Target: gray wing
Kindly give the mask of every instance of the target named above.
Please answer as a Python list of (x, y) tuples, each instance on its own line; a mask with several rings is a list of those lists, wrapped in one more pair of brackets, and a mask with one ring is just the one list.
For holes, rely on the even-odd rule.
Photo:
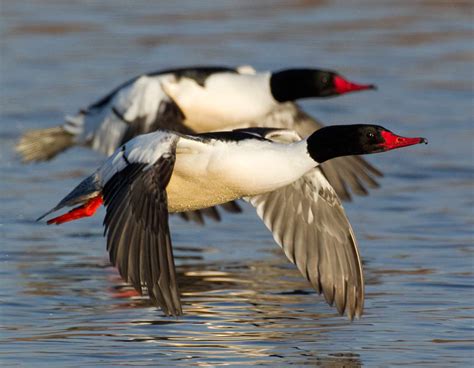
[(361, 316), (364, 302), (364, 284), (362, 267), (355, 237), (352, 229), (337, 195), (318, 168), (316, 168), (292, 184), (272, 192), (246, 199), (256, 208), (258, 215), (272, 232), (275, 240), (283, 249), (289, 260), (295, 264), (300, 271), (311, 283), (318, 293), (323, 293), (327, 302), (331, 305), (335, 304), (340, 315), (346, 313), (350, 319)]
[(384, 175), (364, 159), (357, 156), (345, 156), (324, 162), (321, 166), (321, 170), (324, 175), (331, 184), (336, 192), (342, 200), (349, 201), (352, 199), (351, 195), (351, 191), (355, 194), (363, 196), (369, 193), (367, 188), (375, 188), (379, 187), (378, 182), (374, 179), (374, 175), (380, 177)]
[[(380, 186), (374, 178), (383, 176), (383, 174), (364, 159), (357, 156), (347, 156), (334, 159), (323, 163), (320, 167), (323, 173), (338, 195), (343, 200), (351, 200), (351, 192), (358, 195), (368, 195), (368, 188), (376, 188)], [(280, 105), (264, 118), (250, 124), (249, 126), (271, 127), (289, 129), (295, 130), (301, 137), (306, 137), (325, 125), (312, 117), (301, 109), (296, 103), (290, 102)]]
[(105, 185), (103, 191), (104, 204), (106, 208), (106, 215), (104, 219), (105, 231), (107, 235), (107, 246), (112, 264), (118, 267), (119, 272), (125, 280), (133, 285), (137, 291), (142, 292), (142, 286), (146, 286), (151, 300), (162, 308), (166, 315), (181, 315), (182, 311), (177, 282), (171, 241), (168, 224), (168, 216), (166, 188), (171, 176), (175, 159), (175, 155), (165, 154), (152, 167), (139, 163), (130, 163), (122, 170), (114, 175)]

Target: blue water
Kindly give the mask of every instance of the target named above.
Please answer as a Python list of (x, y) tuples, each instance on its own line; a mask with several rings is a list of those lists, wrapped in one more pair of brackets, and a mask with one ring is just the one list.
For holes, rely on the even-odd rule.
[[(146, 366), (263, 366), (314, 365), (326, 367), (399, 366), (435, 367), (470, 366), (474, 360), (474, 286), (473, 90), (474, 56), (473, 7), (470, 1), (254, 1), (114, 2), (37, 0), (1, 2), (0, 122), (0, 232), (1, 362), (3, 366), (45, 367)], [(349, 95), (336, 99), (304, 102), (305, 109), (327, 123), (379, 123), (404, 135), (425, 135), (431, 143), (368, 158), (385, 173), (380, 188), (345, 205), (359, 241), (367, 281), (365, 314), (362, 319), (351, 323), (325, 304), (287, 261), (251, 208), (246, 207), (243, 215), (225, 216), (222, 223), (198, 227), (173, 218), (171, 224), (185, 316), (179, 319), (165, 318), (144, 299), (116, 298), (125, 288), (115, 270), (108, 265), (101, 225), (103, 215), (54, 228), (33, 222), (35, 218), (53, 205), (102, 161), (100, 156), (84, 149), (74, 149), (47, 164), (21, 166), (12, 148), (23, 130), (60, 124), (64, 114), (75, 112), (119, 83), (140, 72), (191, 64), (250, 64), (262, 70), (296, 66), (320, 66), (334, 69), (357, 81), (377, 83), (379, 91)]]

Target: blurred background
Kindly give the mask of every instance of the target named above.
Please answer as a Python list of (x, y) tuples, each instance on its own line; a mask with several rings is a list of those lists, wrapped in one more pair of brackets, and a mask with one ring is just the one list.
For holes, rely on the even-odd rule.
[[(474, 62), (473, 2), (460, 0), (262, 1), (63, 1), (55, 0), (13, 1), (1, 1), (0, 120), (0, 235), (0, 299), (1, 338), (0, 361), (3, 366), (171, 366), (202, 365), (267, 366), (314, 365), (329, 367), (388, 366), (466, 366), (473, 361), (474, 192), (473, 187), (473, 82)], [(23, 130), (58, 125), (66, 113), (74, 113), (127, 79), (141, 73), (170, 67), (197, 65), (251, 65), (261, 70), (295, 67), (333, 68), (354, 81), (376, 83), (380, 90), (303, 103), (304, 109), (327, 124), (350, 123), (379, 123), (403, 135), (422, 135), (431, 143), (368, 158), (385, 173), (380, 188), (345, 205), (360, 244), (367, 282), (365, 316), (352, 323), (341, 317), (314, 292), (284, 256), (252, 209), (246, 207), (243, 215), (225, 216), (223, 222), (200, 227), (173, 218), (171, 224), (179, 279), (186, 316), (179, 319), (165, 318), (144, 299), (117, 298), (124, 289), (115, 270), (108, 265), (101, 223), (103, 215), (55, 228), (36, 223), (34, 219), (51, 207), (103, 160), (100, 155), (78, 147), (45, 164), (21, 165), (13, 147)]]

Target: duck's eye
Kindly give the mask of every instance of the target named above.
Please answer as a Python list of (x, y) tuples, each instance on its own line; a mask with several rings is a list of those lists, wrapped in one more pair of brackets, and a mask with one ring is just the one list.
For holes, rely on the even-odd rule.
[(372, 139), (376, 138), (375, 137), (374, 133), (370, 132), (368, 133), (367, 134), (367, 138)]
[(321, 76), (321, 84), (327, 84), (328, 80), (328, 77), (327, 76), (323, 76), (322, 78)]

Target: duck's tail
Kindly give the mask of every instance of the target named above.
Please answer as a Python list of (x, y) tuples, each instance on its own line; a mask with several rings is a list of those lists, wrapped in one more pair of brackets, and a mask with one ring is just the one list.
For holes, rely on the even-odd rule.
[(43, 129), (30, 130), (23, 134), (16, 146), (16, 150), (20, 155), (24, 163), (46, 161), (51, 159), (60, 153), (77, 144), (83, 133), (85, 121), (85, 115), (82, 111), (74, 116), (66, 116), (64, 125)]
[(16, 146), (16, 150), (20, 155), (24, 163), (46, 161), (52, 159), (58, 154), (71, 147), (74, 145), (74, 139), (75, 135), (69, 132), (62, 126), (43, 129), (30, 130), (22, 135)]

